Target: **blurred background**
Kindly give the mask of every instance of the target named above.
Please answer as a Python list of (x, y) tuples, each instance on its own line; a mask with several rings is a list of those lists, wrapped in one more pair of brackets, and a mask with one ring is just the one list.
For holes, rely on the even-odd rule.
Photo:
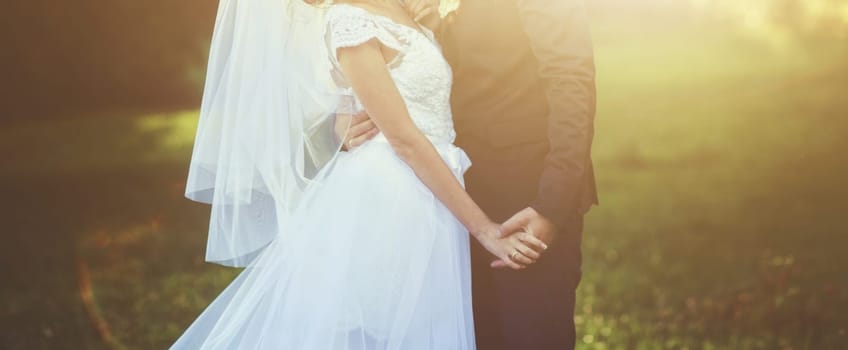
[[(599, 102), (594, 153), (602, 205), (590, 212), (584, 237), (584, 278), (579, 290), (577, 318), (579, 349), (847, 349), (848, 345), (848, 19), (848, 0), (593, 0), (588, 2), (593, 26), (598, 72)], [(238, 271), (203, 263), (209, 208), (182, 198), (217, 1), (31, 0), (4, 3), (0, 24), (0, 187), (0, 330), (0, 349), (151, 349), (167, 347)]]

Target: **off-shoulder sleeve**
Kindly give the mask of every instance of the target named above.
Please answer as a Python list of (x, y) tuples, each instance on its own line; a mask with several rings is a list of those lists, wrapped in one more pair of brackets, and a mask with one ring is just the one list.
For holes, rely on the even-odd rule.
[(365, 10), (349, 6), (340, 6), (327, 13), (327, 28), (325, 40), (333, 60), (337, 65), (337, 49), (342, 48), (359, 46), (373, 39), (377, 40), (383, 45), (396, 51), (401, 55), (404, 54), (406, 44), (403, 39), (387, 29), (383, 23)]

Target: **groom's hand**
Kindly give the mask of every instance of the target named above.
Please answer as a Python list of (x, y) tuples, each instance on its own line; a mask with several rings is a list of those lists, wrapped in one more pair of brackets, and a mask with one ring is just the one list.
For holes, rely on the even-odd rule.
[[(524, 235), (531, 235), (544, 243), (541, 250), (545, 251), (553, 241), (556, 234), (556, 228), (553, 222), (543, 216), (530, 206), (518, 212), (501, 225), (501, 235), (504, 237), (512, 235), (519, 235), (519, 240)], [(495, 261), (491, 266), (495, 268), (501, 268), (506, 267), (503, 262)]]
[(365, 111), (355, 115), (345, 114), (337, 114), (336, 117), (334, 127), (337, 139), (341, 141), (346, 150), (351, 150), (361, 145), (372, 138), (379, 133), (379, 130)]
[(438, 14), (439, 4), (439, 0), (403, 0), (402, 3), (408, 12), (411, 17), (417, 22), (418, 22), (434, 14)]

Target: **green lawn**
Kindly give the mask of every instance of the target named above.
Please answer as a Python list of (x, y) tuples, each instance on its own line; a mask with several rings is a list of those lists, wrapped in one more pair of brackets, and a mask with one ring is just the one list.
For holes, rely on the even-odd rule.
[(600, 105), (595, 152), (603, 204), (591, 213), (585, 235), (585, 276), (579, 296), (583, 349), (701, 349), (835, 349), (848, 347), (848, 259), (843, 252), (848, 242), (848, 226), (844, 213), (848, 208), (848, 138), (848, 101), (843, 97), (848, 90), (848, 56), (842, 47), (773, 48), (728, 35), (688, 35), (662, 45), (645, 47), (641, 39), (599, 48)]
[[(594, 152), (602, 204), (590, 213), (584, 237), (584, 277), (578, 295), (578, 345), (584, 349), (848, 349), (848, 222), (844, 213), (848, 208), (848, 104), (848, 47), (814, 43), (776, 48), (733, 34), (686, 28), (658, 37), (646, 32), (598, 31), (599, 108)], [(90, 117), (19, 124), (0, 131), (0, 154), (4, 154), (0, 184), (9, 244), (0, 248), (6, 268), (2, 271), (0, 326), (9, 331), (0, 336), (0, 348), (165, 348), (238, 271), (203, 263), (208, 208), (181, 198), (196, 120), (194, 110), (160, 115)], [(91, 295), (90, 304), (79, 301)]]

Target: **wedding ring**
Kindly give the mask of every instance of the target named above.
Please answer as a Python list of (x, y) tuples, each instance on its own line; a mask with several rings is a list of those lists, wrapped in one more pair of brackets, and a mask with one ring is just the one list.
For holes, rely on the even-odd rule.
[(513, 260), (516, 261), (516, 258), (519, 253), (518, 251), (514, 251), (509, 257)]

